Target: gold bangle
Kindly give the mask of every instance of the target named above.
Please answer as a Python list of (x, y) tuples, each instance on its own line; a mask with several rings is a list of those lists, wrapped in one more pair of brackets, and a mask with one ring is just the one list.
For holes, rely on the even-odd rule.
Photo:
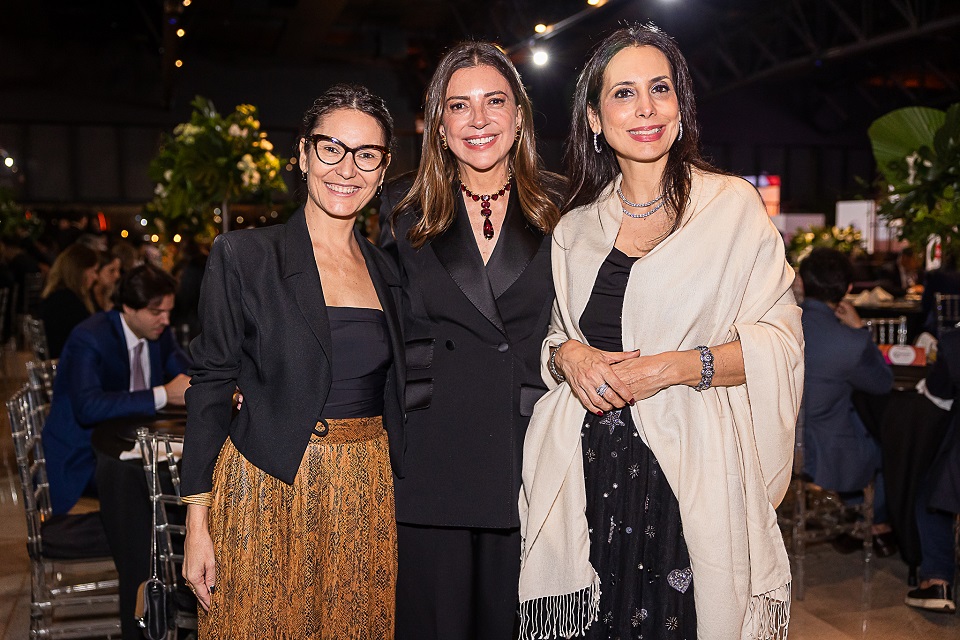
[(209, 507), (212, 507), (212, 492), (205, 492), (181, 497), (181, 502), (188, 504), (192, 504)]

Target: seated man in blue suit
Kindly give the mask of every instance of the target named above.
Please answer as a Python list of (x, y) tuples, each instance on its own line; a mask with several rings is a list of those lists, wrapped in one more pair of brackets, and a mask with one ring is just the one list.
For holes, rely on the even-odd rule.
[[(869, 433), (854, 407), (851, 396), (854, 391), (883, 395), (891, 390), (894, 379), (893, 374), (853, 306), (842, 299), (850, 289), (853, 273), (851, 263), (846, 256), (832, 249), (817, 248), (801, 262), (799, 269), (804, 288), (802, 322), (805, 344), (804, 439), (804, 472), (823, 488), (841, 493), (862, 491), (882, 467), (880, 445)], [(875, 544), (879, 556), (896, 552), (886, 515), (882, 478), (877, 476), (875, 506)]]
[(152, 416), (166, 405), (183, 405), (183, 393), (190, 383), (186, 372), (191, 363), (168, 328), (177, 284), (170, 275), (154, 267), (146, 265), (130, 270), (119, 283), (115, 310), (93, 315), (73, 329), (62, 351), (53, 390), (53, 403), (42, 433), (53, 513), (67, 513), (84, 492), (94, 488), (95, 457), (91, 444), (91, 427), (107, 419), (139, 415)]

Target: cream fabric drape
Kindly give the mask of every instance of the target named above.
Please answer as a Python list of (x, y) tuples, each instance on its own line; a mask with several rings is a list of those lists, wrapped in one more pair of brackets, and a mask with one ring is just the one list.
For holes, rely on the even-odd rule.
[[(802, 393), (803, 353), (800, 311), (789, 288), (795, 275), (785, 260), (782, 238), (769, 220), (756, 189), (738, 178), (694, 171), (689, 204), (680, 228), (632, 266), (623, 312), (623, 349), (652, 354), (741, 340), (747, 384), (698, 392), (687, 386), (669, 387), (631, 408), (639, 434), (654, 453), (678, 499), (694, 577), (699, 639), (704, 640), (740, 638), (785, 638), (789, 614), (790, 569), (774, 510), (787, 490), (791, 472), (795, 422)], [(596, 203), (566, 213), (554, 233), (553, 272), (557, 296), (550, 331), (543, 347), (543, 378), (552, 389), (537, 404), (526, 435), (520, 509), (524, 543), (520, 587), (522, 638), (563, 637), (580, 632), (596, 617), (599, 595), (597, 574), (590, 565), (580, 434), (585, 411), (565, 383), (557, 386), (545, 367), (550, 347), (570, 338), (586, 342), (577, 323), (590, 297), (599, 268), (612, 248), (620, 227), (621, 211), (615, 191), (619, 176)]]

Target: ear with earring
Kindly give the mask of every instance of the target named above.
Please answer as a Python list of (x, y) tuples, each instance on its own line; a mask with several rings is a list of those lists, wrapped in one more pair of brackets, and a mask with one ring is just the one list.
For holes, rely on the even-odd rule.
[(516, 131), (515, 140), (519, 142), (519, 141), (521, 137), (521, 124), (522, 123), (518, 122), (516, 127)]
[(375, 197), (379, 197), (382, 191), (383, 187), (383, 182), (381, 181), (376, 190), (374, 198)]
[(307, 182), (308, 176), (308, 172), (306, 171), (302, 171), (302, 173), (301, 177), (303, 182)]
[(593, 137), (593, 145), (596, 153), (601, 153), (602, 151), (599, 140), (600, 132), (594, 132)]

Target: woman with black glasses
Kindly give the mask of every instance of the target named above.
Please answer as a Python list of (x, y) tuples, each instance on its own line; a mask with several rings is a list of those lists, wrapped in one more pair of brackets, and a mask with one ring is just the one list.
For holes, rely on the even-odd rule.
[[(202, 288), (200, 310), (202, 333), (191, 345), (196, 364), (186, 401), (188, 412), (182, 479), (183, 501), (189, 503), (183, 574), (201, 605), (200, 638), (393, 638), (397, 563), (391, 459), (395, 467), (402, 442), (401, 396), (404, 372), (395, 296), (400, 284), (387, 258), (355, 230), (356, 216), (380, 188), (389, 162), (393, 123), (382, 100), (361, 86), (340, 84), (326, 91), (306, 113), (298, 151), (308, 199), (286, 225), (221, 235), (212, 247)], [(237, 388), (244, 395), (240, 410), (233, 412), (231, 398)]]

